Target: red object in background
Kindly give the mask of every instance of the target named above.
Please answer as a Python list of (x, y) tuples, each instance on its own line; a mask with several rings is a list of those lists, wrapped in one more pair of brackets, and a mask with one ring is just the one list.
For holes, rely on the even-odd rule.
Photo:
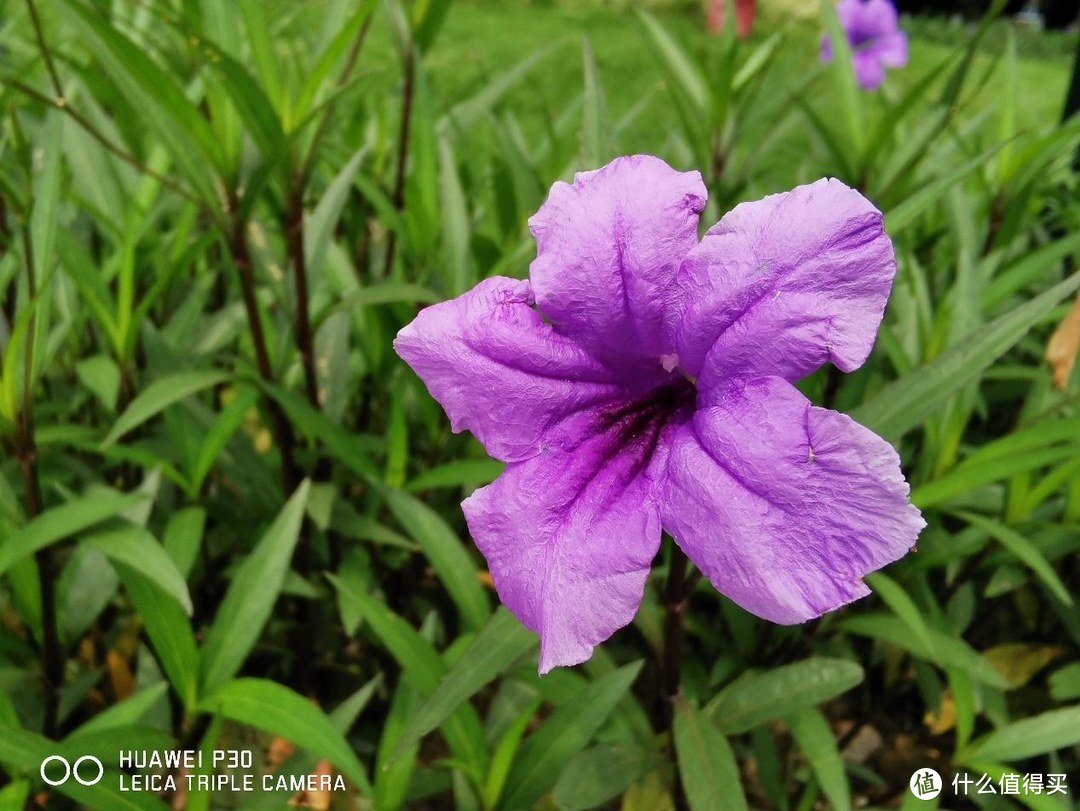
[[(737, 33), (740, 38), (745, 38), (750, 35), (756, 14), (757, 0), (734, 0)], [(723, 32), (726, 22), (727, 6), (727, 0), (710, 0), (707, 18), (707, 30), (712, 33)]]

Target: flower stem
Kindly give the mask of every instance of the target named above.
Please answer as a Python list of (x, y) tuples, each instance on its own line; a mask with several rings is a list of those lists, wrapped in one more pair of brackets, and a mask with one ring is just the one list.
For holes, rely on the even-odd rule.
[[(664, 640), (660, 679), (659, 714), (661, 721), (661, 731), (668, 731), (674, 751), (674, 720), (676, 703), (681, 696), (681, 668), (685, 634), (685, 616), (690, 596), (697, 579), (698, 571), (688, 577), (688, 558), (676, 543), (672, 543), (668, 573), (663, 595), (664, 615)], [(688, 807), (678, 769), (677, 758), (673, 755), (672, 759), (675, 766), (675, 777), (673, 789), (673, 799), (677, 810), (682, 811)]]
[(668, 575), (664, 590), (663, 601), (665, 615), (664, 622), (664, 641), (661, 680), (661, 715), (665, 729), (670, 729), (674, 710), (674, 703), (680, 692), (682, 653), (684, 642), (684, 616), (688, 602), (687, 575), (688, 559), (677, 545), (672, 544)]

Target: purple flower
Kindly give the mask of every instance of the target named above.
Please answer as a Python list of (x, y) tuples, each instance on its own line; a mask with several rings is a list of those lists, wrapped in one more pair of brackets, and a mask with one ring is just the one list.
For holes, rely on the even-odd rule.
[[(897, 11), (891, 0), (842, 0), (835, 8), (852, 51), (857, 82), (863, 89), (874, 90), (884, 82), (886, 67), (895, 68), (903, 67), (908, 62), (908, 44), (906, 34), (899, 29)], [(824, 63), (833, 59), (832, 43), (827, 36), (822, 40), (821, 59)]]
[(754, 614), (779, 623), (801, 623), (870, 593), (860, 578), (909, 552), (925, 522), (909, 501), (897, 454), (888, 443), (844, 415), (814, 406), (791, 384), (829, 361), (846, 372), (860, 367), (871, 350), (895, 272), (895, 255), (880, 214), (863, 196), (835, 180), (823, 180), (735, 208), (698, 240), (698, 220), (707, 198), (699, 172), (679, 173), (654, 156), (620, 157), (600, 170), (578, 174), (572, 186), (559, 182), (529, 225), (539, 247), (527, 281), (494, 276), (455, 299), (429, 307), (399, 333), (394, 346), (449, 414), (454, 431), (469, 430), (507, 469), (493, 484), (475, 491), (462, 505), (472, 536), (486, 558), (500, 598), (541, 639), (540, 672), (587, 660), (594, 647), (634, 618), (665, 529), (719, 591)]

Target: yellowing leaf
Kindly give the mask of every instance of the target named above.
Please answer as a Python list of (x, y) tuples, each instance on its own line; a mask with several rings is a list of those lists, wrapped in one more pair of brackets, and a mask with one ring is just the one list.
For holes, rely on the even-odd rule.
[(1043, 668), (1063, 653), (1065, 649), (1061, 646), (1035, 645), (1024, 643), (1005, 643), (983, 651), (983, 655), (998, 672), (1004, 677), (1011, 687), (1019, 687), (1025, 685)]
[(950, 690), (946, 689), (942, 694), (939, 708), (935, 711), (928, 711), (924, 717), (924, 723), (931, 735), (940, 735), (946, 733), (955, 726), (957, 715), (955, 700)]

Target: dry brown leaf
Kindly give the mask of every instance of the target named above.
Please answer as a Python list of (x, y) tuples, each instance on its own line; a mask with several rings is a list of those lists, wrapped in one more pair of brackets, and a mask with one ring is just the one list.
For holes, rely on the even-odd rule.
[[(313, 791), (301, 791), (288, 802), (291, 807), (312, 809), (316, 811), (328, 811), (331, 807), (331, 792), (326, 790), (317, 790)], [(318, 762), (314, 774), (318, 777), (326, 776), (332, 778), (334, 773), (330, 761), (325, 759)], [(318, 785), (319, 781), (314, 782)]]
[(1078, 294), (1071, 309), (1059, 325), (1047, 343), (1045, 358), (1051, 366), (1054, 386), (1060, 391), (1066, 388), (1080, 352), (1080, 294)]
[(121, 654), (115, 650), (109, 650), (106, 657), (106, 666), (112, 689), (117, 701), (123, 701), (132, 695), (135, 691), (135, 679), (127, 662)]
[(267, 764), (271, 770), (275, 770), (296, 751), (296, 746), (290, 741), (281, 737), (275, 737), (270, 743), (267, 754)]

